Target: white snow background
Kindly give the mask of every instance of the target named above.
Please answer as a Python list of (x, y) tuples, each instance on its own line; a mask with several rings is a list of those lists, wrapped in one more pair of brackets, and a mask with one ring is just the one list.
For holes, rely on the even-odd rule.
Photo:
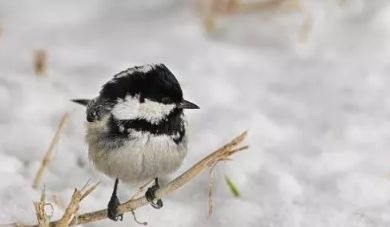
[[(64, 203), (68, 202), (74, 188), (83, 186), (88, 181), (104, 181), (81, 205), (80, 213), (105, 208), (111, 194), (113, 181), (96, 172), (88, 161), (86, 145), (83, 140), (85, 116), (83, 107), (68, 102), (73, 98), (87, 98), (96, 96), (101, 86), (115, 74), (129, 67), (149, 63), (165, 63), (174, 73), (180, 82), (186, 98), (198, 104), (202, 109), (187, 111), (190, 139), (188, 156), (176, 176), (213, 150), (244, 130), (249, 130), (248, 144), (250, 149), (234, 156), (233, 161), (218, 165), (215, 186), (215, 214), (207, 219), (207, 172), (164, 199), (164, 206), (160, 211), (148, 206), (136, 211), (138, 219), (149, 222), (149, 226), (170, 226), (331, 227), (390, 226), (390, 26), (390, 2), (386, 0), (352, 0), (302, 1), (306, 12), (311, 16), (312, 28), (304, 42), (298, 38), (303, 16), (298, 12), (277, 9), (272, 12), (258, 12), (249, 16), (234, 16), (224, 19), (214, 34), (206, 34), (193, 2), (175, 0), (160, 1), (114, 0), (59, 1), (47, 0), (0, 0), (0, 22), (5, 32), (0, 38), (0, 224), (12, 222), (35, 223), (32, 201), (39, 200), (40, 192), (31, 188), (33, 179), (63, 113), (69, 111), (72, 115), (43, 179), (49, 200), (54, 195), (59, 196)], [(33, 73), (32, 54), (35, 49), (45, 49), (48, 54), (48, 77), (40, 78)], [(124, 221), (116, 223), (107, 220), (87, 226), (136, 226), (131, 215), (126, 215)], [(231, 178), (241, 193), (240, 199), (232, 196), (223, 178), (225, 174)], [(121, 200), (125, 201), (134, 189), (121, 183), (119, 190)], [(55, 205), (52, 220), (58, 218), (64, 211)]]

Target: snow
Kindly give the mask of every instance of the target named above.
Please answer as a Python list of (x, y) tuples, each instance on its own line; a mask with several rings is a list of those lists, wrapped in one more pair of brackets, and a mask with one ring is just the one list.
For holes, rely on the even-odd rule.
[[(63, 113), (67, 111), (72, 114), (69, 122), (43, 179), (50, 203), (55, 195), (66, 205), (74, 187), (82, 187), (88, 181), (104, 181), (81, 205), (81, 212), (105, 208), (111, 193), (113, 181), (96, 172), (87, 158), (87, 148), (84, 142), (85, 116), (83, 108), (68, 101), (74, 98), (94, 98), (101, 86), (119, 72), (132, 66), (162, 62), (173, 72), (181, 83), (185, 98), (198, 104), (202, 109), (186, 111), (189, 124), (189, 153), (178, 175), (211, 151), (242, 131), (249, 129), (249, 150), (234, 156), (234, 161), (216, 166), (215, 211), (211, 218), (207, 218), (207, 190), (208, 174), (204, 173), (182, 189), (164, 199), (164, 209), (156, 210), (149, 206), (137, 210), (137, 218), (154, 226), (261, 226), (317, 227), (340, 226), (350, 227), (371, 226), (390, 226), (390, 93), (388, 87), (390, 83), (390, 2), (383, 0), (339, 0), (326, 1), (302, 0), (305, 16), (309, 15), (311, 30), (306, 33), (302, 28), (306, 18), (302, 13), (283, 7), (247, 15), (236, 15), (218, 20), (216, 31), (210, 35), (205, 32), (193, 2), (172, 0), (166, 1), (115, 1), (93, 0), (81, 1), (0, 1), (0, 23), (4, 31), (0, 42), (0, 224), (14, 222), (35, 223), (32, 201), (39, 200), (40, 190), (31, 189), (32, 181)], [(35, 77), (32, 65), (33, 52), (38, 48), (48, 52), (48, 77), (44, 78)], [(223, 176), (228, 175), (240, 190), (241, 198), (232, 198)], [(121, 183), (119, 190), (122, 202), (135, 190)], [(118, 226), (135, 225), (131, 216), (126, 214), (124, 222), (114, 223)], [(54, 205), (53, 220), (64, 212), (60, 205)], [(111, 226), (112, 222), (107, 220), (85, 226)]]

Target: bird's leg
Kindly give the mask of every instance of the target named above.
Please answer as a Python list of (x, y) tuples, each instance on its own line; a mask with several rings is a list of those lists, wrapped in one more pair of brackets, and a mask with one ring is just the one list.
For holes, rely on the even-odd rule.
[(118, 215), (117, 210), (117, 209), (120, 204), (120, 202), (117, 196), (117, 189), (119, 181), (118, 178), (116, 178), (113, 191), (109, 202), (108, 204), (107, 215), (108, 218), (114, 221), (118, 221), (118, 220), (122, 221), (123, 219), (123, 214)]
[(150, 202), (151, 206), (157, 209), (161, 208), (163, 205), (163, 203), (161, 199), (157, 199), (157, 200), (158, 201), (154, 202), (155, 198), (156, 200), (155, 193), (160, 187), (158, 182), (158, 178), (155, 178), (155, 182), (154, 185), (147, 189), (145, 196), (148, 202)]

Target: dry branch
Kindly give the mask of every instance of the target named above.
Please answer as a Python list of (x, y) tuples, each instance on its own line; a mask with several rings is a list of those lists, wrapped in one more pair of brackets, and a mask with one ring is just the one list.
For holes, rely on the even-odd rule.
[(214, 204), (213, 199), (213, 188), (215, 176), (215, 167), (217, 163), (215, 163), (211, 166), (210, 167), (209, 174), (208, 191), (208, 216), (210, 219), (211, 215), (212, 217)]
[(79, 209), (79, 205), (81, 201), (93, 191), (94, 191), (99, 183), (99, 182), (94, 185), (90, 187), (89, 188), (87, 183), (81, 190), (75, 189), (74, 191), (71, 200), (62, 217), (55, 225), (57, 227), (67, 227), (76, 216), (76, 220), (77, 218), (77, 213)]
[(33, 202), (36, 213), (38, 224), (39, 227), (48, 227), (49, 225), (49, 218), (46, 213), (45, 210), (45, 204), (46, 206), (45, 197), (45, 189), (43, 189), (42, 192), (41, 196), (40, 201), (36, 202)]
[[(301, 25), (299, 37), (301, 41), (306, 41), (307, 38), (312, 29), (312, 18), (310, 14), (306, 11), (303, 5), (302, 0), (272, 0), (260, 1), (226, 0), (197, 0), (197, 8), (202, 18), (204, 27), (207, 32), (212, 32), (216, 30), (217, 21), (222, 18), (225, 18), (234, 15), (253, 13), (275, 12), (279, 11), (288, 12), (297, 12), (302, 14), (303, 18), (303, 24)], [(341, 2), (348, 0), (339, 0)]]
[(36, 74), (40, 76), (44, 76), (46, 74), (47, 70), (47, 55), (45, 51), (43, 50), (35, 50), (34, 53), (34, 69)]
[(40, 168), (38, 170), (33, 183), (33, 188), (36, 189), (38, 188), (41, 182), (43, 175), (44, 171), (50, 162), (53, 156), (55, 146), (56, 146), (59, 140), (65, 126), (69, 118), (69, 114), (65, 113), (62, 117), (57, 129), (48, 149), (45, 154), (41, 162)]
[[(247, 133), (248, 132), (244, 132), (222, 147), (218, 149), (197, 163), (185, 172), (173, 180), (156, 191), (156, 198), (160, 198), (164, 197), (173, 192), (184, 185), (191, 180), (208, 167), (215, 165), (217, 162), (226, 160), (232, 155), (237, 152), (241, 151), (248, 148), (247, 146), (238, 147), (246, 137)], [(98, 210), (98, 211), (82, 214), (74, 218), (70, 223), (69, 221), (69, 226), (89, 223), (98, 221), (107, 218), (107, 209)], [(132, 199), (122, 204), (118, 208), (118, 214), (122, 214), (124, 213), (131, 212), (140, 207), (149, 204), (149, 203), (144, 196), (143, 197)], [(54, 221), (50, 223), (50, 226), (56, 226), (60, 221)], [(33, 227), (37, 227), (36, 225)]]

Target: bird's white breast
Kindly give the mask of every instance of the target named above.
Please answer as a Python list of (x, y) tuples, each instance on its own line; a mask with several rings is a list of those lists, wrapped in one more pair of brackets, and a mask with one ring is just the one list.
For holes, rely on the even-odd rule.
[(111, 139), (105, 141), (102, 136), (106, 129), (104, 122), (98, 123), (89, 123), (87, 129), (87, 141), (89, 145), (89, 156), (96, 168), (98, 170), (113, 178), (117, 177), (121, 180), (126, 182), (135, 183), (151, 179), (157, 177), (161, 177), (171, 173), (179, 167), (187, 153), (187, 141), (185, 136), (179, 144), (175, 143), (171, 136), (165, 135), (156, 135), (149, 133), (131, 131), (129, 139), (117, 141)]

